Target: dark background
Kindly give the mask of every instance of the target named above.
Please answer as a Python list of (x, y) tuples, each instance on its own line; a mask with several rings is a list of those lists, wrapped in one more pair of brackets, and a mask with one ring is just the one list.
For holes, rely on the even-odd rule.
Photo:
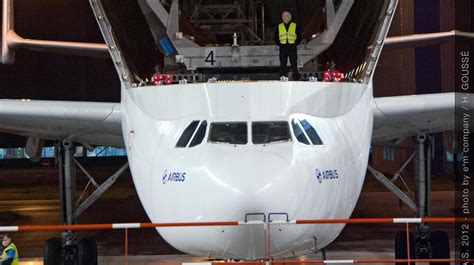
[[(87, 58), (19, 50), (14, 65), (0, 65), (0, 98), (87, 101), (120, 102), (120, 91), (118, 79), (111, 61), (107, 59)], [(375, 96), (387, 96), (454, 91), (454, 39), (441, 44), (424, 47), (384, 50), (375, 74), (374, 83)], [(25, 38), (88, 42), (104, 42), (87, 0), (16, 0), (14, 9), (16, 33)], [(450, 0), (400, 0), (390, 33), (393, 36), (454, 30), (469, 31), (474, 27), (474, 4), (467, 0)], [(282, 9), (291, 9), (302, 26), (312, 16), (304, 7), (305, 1), (277, 1), (265, 11), (273, 20), (278, 18)], [(0, 134), (0, 147), (24, 146), (24, 138)]]

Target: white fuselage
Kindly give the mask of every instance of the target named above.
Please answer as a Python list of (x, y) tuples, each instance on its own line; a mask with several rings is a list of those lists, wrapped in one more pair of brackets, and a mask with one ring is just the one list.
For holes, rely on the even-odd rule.
[[(138, 87), (122, 90), (123, 132), (134, 182), (141, 201), (151, 221), (155, 223), (172, 222), (243, 221), (247, 213), (287, 213), (290, 219), (322, 219), (349, 218), (357, 202), (363, 183), (367, 167), (373, 124), (373, 97), (371, 84), (313, 82), (289, 82), (263, 81), (257, 82), (206, 83), (179, 85)], [(264, 256), (263, 226), (239, 226), (235, 227), (200, 227), (158, 228), (160, 235), (174, 247), (188, 254), (227, 258), (256, 259)], [(273, 225), (271, 231), (271, 255), (275, 257), (308, 253), (314, 246), (317, 237), (317, 248), (325, 247), (337, 237), (345, 225), (339, 224), (324, 225)], [(297, 141), (291, 128), (292, 141), (256, 145), (252, 143), (251, 123), (255, 121), (286, 121), (290, 123), (295, 118), (305, 118), (317, 131), (324, 145), (306, 145)], [(222, 144), (208, 142), (210, 125), (214, 122), (248, 122), (248, 143), (244, 145)], [(194, 120), (206, 120), (208, 125), (203, 144), (190, 148), (177, 148), (176, 144), (184, 129)], [(315, 176), (320, 172), (337, 171), (337, 177), (327, 177)], [(176, 173), (176, 179), (168, 179), (168, 173)], [(281, 215), (273, 219), (283, 219)]]

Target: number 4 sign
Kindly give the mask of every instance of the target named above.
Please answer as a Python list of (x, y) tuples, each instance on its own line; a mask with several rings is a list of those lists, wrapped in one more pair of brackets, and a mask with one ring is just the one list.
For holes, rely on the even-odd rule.
[(214, 48), (210, 48), (212, 49), (206, 49), (205, 52), (205, 66), (210, 67), (215, 67), (217, 66), (216, 62), (216, 49)]

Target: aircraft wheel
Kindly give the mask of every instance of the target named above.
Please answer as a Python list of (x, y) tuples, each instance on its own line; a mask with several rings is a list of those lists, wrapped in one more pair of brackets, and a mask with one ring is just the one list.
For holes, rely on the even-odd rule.
[(78, 265), (96, 265), (98, 264), (97, 253), (97, 247), (96, 242), (93, 238), (89, 237), (86, 237), (81, 240), (80, 240), (78, 248)]
[(61, 240), (58, 238), (51, 238), (46, 241), (45, 240), (44, 249), (44, 265), (59, 265), (60, 263), (60, 259), (62, 247)]
[[(449, 259), (450, 257), (449, 239), (447, 233), (443, 231), (435, 231), (430, 234), (431, 251), (431, 258), (434, 259)], [(431, 264), (448, 265), (451, 263), (447, 262), (442, 262), (444, 263), (429, 263)]]
[[(402, 231), (397, 232), (395, 242), (395, 258), (398, 259), (406, 259), (408, 258), (407, 249), (407, 244), (406, 231), (404, 230), (400, 230)], [(415, 250), (414, 237), (413, 235), (410, 231), (409, 235), (410, 253), (410, 257), (413, 258)], [(395, 264), (398, 265), (406, 265), (409, 263), (405, 262), (399, 262)], [(410, 261), (410, 265), (415, 265), (415, 263)]]

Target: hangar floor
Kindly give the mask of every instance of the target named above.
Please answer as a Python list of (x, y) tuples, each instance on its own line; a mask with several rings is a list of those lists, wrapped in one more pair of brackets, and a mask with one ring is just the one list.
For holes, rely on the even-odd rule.
[[(24, 225), (57, 224), (59, 219), (59, 208), (57, 178), (57, 171), (53, 168), (32, 168), (28, 169), (0, 169), (0, 225)], [(395, 234), (404, 225), (382, 224), (355, 224), (347, 226), (339, 237), (327, 249), (327, 259), (382, 258), (393, 258), (394, 240)], [(126, 172), (109, 191), (86, 211), (79, 219), (79, 223), (102, 223), (145, 222), (149, 221), (138, 199), (130, 174)], [(170, 246), (151, 228), (141, 230), (129, 230), (129, 264), (153, 264), (160, 260), (164, 263), (176, 263), (186, 261), (203, 261), (203, 258), (194, 258), (184, 255)], [(386, 217), (414, 217), (407, 207), (401, 207), (398, 200), (381, 186), (370, 174), (366, 179), (363, 192), (352, 217), (357, 218)], [(99, 256), (101, 256), (101, 264), (114, 264), (123, 262), (124, 248), (124, 232), (121, 230), (103, 231), (83, 231), (78, 235), (94, 235), (97, 239)], [(433, 177), (433, 217), (446, 217), (454, 215), (454, 184), (450, 178), (443, 176)], [(22, 257), (27, 264), (41, 264), (35, 262), (36, 257), (42, 257), (43, 243), (47, 238), (58, 236), (57, 232), (20, 232), (12, 235)], [(115, 171), (116, 167), (96, 167), (91, 168), (92, 175), (97, 177), (99, 184)], [(452, 224), (433, 224), (432, 229), (448, 231), (453, 246), (454, 228)], [(85, 185), (85, 177), (78, 173), (78, 183), (79, 189)], [(314, 259), (321, 259), (318, 254)]]

